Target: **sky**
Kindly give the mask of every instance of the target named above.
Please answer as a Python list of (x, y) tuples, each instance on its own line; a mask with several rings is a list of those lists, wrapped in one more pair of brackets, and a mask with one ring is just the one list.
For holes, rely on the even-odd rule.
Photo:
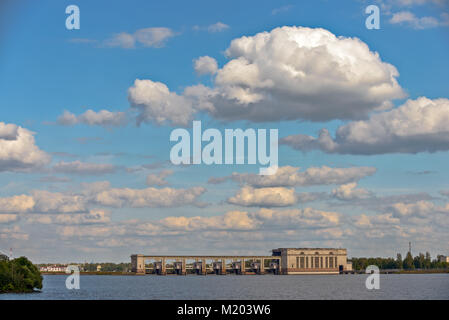
[[(54, 262), (129, 261), (130, 254), (268, 254), (277, 247), (347, 247), (349, 257), (405, 255), (410, 241), (413, 253), (449, 254), (449, 173), (447, 169), (449, 142), (449, 58), (449, 4), (447, 0), (297, 1), (142, 1), (2, 1), (0, 9), (0, 251), (26, 256), (36, 263)], [(278, 129), (279, 139), (279, 164), (275, 175), (259, 176), (259, 164), (196, 164), (174, 165), (170, 160), (170, 133), (179, 127), (191, 132), (193, 120), (201, 121), (203, 129)], [(80, 29), (68, 29), (66, 7), (73, 4), (79, 8)], [(377, 5), (380, 11), (380, 29), (367, 29), (368, 5)]]

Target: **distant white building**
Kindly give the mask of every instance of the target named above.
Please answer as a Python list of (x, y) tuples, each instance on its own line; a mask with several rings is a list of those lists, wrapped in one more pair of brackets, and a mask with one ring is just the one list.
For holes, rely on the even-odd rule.
[(449, 256), (445, 256), (441, 255), (438, 257), (438, 261), (441, 262), (445, 262), (449, 263)]
[(63, 266), (52, 265), (48, 266), (41, 266), (40, 269), (41, 272), (65, 272), (67, 267), (68, 266)]

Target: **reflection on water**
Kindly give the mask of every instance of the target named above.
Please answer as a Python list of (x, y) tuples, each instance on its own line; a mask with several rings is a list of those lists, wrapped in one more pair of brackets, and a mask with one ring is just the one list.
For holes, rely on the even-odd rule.
[(380, 290), (368, 291), (365, 286), (366, 275), (305, 275), (275, 276), (271, 275), (251, 276), (237, 276), (233, 275), (219, 276), (210, 275), (206, 276), (109, 276), (81, 275), (80, 290), (68, 290), (65, 286), (66, 275), (44, 275), (43, 289), (41, 293), (25, 294), (6, 294), (0, 295), (0, 299), (148, 299), (449, 299), (449, 274), (390, 274), (380, 276)]

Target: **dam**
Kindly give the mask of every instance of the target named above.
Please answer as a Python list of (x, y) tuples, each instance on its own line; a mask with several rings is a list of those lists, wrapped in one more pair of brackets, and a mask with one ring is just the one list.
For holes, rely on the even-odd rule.
[(278, 275), (301, 274), (335, 274), (344, 273), (352, 271), (352, 265), (347, 258), (347, 250), (340, 248), (280, 248), (272, 250), (272, 256), (242, 255), (151, 255), (135, 254), (131, 255), (131, 268), (133, 273), (140, 274), (152, 274), (165, 275), (170, 274), (181, 275), (194, 274), (201, 275), (214, 274), (218, 275), (235, 274), (274, 274)]

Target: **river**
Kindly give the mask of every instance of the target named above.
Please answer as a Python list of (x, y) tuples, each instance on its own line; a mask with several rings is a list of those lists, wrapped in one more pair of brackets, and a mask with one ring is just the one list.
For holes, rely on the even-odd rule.
[(27, 294), (0, 294), (0, 300), (7, 299), (90, 299), (202, 299), (325, 299), (449, 299), (449, 274), (381, 274), (380, 279), (380, 290), (367, 290), (365, 286), (366, 275), (291, 275), (287, 276), (263, 275), (234, 275), (218, 276), (214, 275), (202, 276), (191, 275), (187, 276), (118, 276), (96, 275), (81, 275), (79, 290), (68, 290), (65, 285), (66, 275), (44, 275), (42, 292)]

